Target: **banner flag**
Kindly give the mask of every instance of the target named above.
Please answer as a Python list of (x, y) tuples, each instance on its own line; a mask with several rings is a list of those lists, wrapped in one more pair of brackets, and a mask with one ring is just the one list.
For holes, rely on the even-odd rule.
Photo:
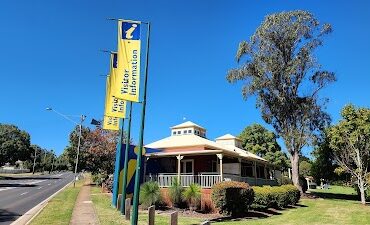
[(119, 129), (119, 118), (116, 117), (104, 116), (103, 123), (103, 129), (108, 130), (113, 130), (118, 131)]
[(117, 68), (117, 53), (113, 52), (111, 53), (110, 62), (110, 71), (106, 81), (106, 93), (105, 106), (105, 110), (104, 115), (107, 116), (115, 117), (120, 118), (125, 118), (126, 116), (126, 101), (122, 99), (119, 99), (113, 96), (114, 89), (117, 85), (116, 84), (117, 81), (115, 76)]
[(139, 102), (140, 76), (140, 55), (141, 51), (140, 28), (141, 22), (123, 21), (118, 21), (118, 50), (117, 54), (118, 62), (118, 67), (115, 76), (115, 80), (116, 80), (112, 95), (119, 99), (122, 99), (134, 102)]

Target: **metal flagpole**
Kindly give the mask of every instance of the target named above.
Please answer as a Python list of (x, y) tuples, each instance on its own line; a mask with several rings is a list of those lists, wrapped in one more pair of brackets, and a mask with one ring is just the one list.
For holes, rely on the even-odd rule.
[(128, 157), (128, 153), (130, 149), (131, 122), (132, 118), (132, 109), (133, 105), (131, 101), (130, 102), (130, 107), (128, 119), (128, 126), (126, 140), (126, 145), (124, 155), (123, 175), (122, 178), (122, 195), (120, 209), (121, 213), (124, 214), (125, 212), (125, 207), (126, 191), (127, 185)]
[(112, 206), (116, 208), (117, 206), (118, 187), (119, 181), (119, 175), (121, 166), (120, 164), (121, 160), (122, 144), (123, 135), (124, 125), (124, 119), (122, 118), (120, 118), (120, 122), (121, 126), (119, 137), (118, 139), (116, 151), (115, 166), (113, 181), (113, 187), (112, 202)]
[(141, 123), (138, 147), (137, 158), (136, 170), (135, 179), (134, 193), (133, 206), (133, 213), (131, 221), (131, 225), (137, 225), (138, 221), (138, 211), (139, 197), (140, 185), (141, 165), (142, 157), (143, 139), (144, 131), (145, 119), (146, 103), (147, 85), (148, 71), (149, 51), (150, 29), (150, 23), (147, 23), (148, 28), (147, 33), (146, 54), (145, 76), (144, 81), (144, 88), (143, 97), (142, 108)]

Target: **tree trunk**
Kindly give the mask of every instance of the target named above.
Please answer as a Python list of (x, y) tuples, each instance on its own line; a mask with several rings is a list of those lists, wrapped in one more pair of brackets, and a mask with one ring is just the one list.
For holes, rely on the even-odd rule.
[(293, 183), (298, 189), (301, 193), (302, 195), (303, 191), (303, 190), (300, 184), (299, 179), (299, 155), (297, 151), (296, 152), (295, 150), (290, 159), (291, 160), (292, 172), (292, 179)]
[(366, 204), (366, 200), (365, 193), (364, 183), (363, 179), (358, 179), (358, 185), (360, 193), (361, 199), (361, 204), (365, 205)]

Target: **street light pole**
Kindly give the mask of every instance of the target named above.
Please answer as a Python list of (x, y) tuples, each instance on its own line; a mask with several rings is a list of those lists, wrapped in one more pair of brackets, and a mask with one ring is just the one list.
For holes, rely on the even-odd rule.
[(77, 149), (77, 153), (75, 161), (74, 176), (74, 180), (73, 185), (75, 188), (75, 184), (77, 176), (77, 172), (79, 156), (81, 142), (82, 130), (82, 124), (86, 117), (85, 115), (81, 115), (80, 118), (80, 123), (78, 123), (68, 117), (68, 116), (61, 113), (49, 107), (45, 109), (48, 111), (52, 111), (59, 115), (78, 126), (79, 127), (78, 144)]
[(78, 163), (79, 157), (80, 147), (82, 132), (82, 124), (85, 118), (85, 116), (81, 115), (79, 127), (79, 134), (77, 150), (77, 154), (76, 158), (75, 167), (74, 176), (75, 174), (74, 180), (74, 184), (73, 184), (75, 188), (75, 184), (77, 177), (77, 173)]
[(34, 175), (35, 171), (35, 166), (37, 155), (37, 147), (35, 146), (34, 160), (33, 165), (33, 170), (32, 172)]

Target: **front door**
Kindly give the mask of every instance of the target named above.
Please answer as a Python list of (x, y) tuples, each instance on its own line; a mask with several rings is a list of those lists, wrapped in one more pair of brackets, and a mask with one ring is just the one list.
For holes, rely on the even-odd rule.
[(194, 172), (194, 160), (190, 159), (186, 160), (182, 160), (181, 163), (181, 173), (189, 174), (193, 174)]

